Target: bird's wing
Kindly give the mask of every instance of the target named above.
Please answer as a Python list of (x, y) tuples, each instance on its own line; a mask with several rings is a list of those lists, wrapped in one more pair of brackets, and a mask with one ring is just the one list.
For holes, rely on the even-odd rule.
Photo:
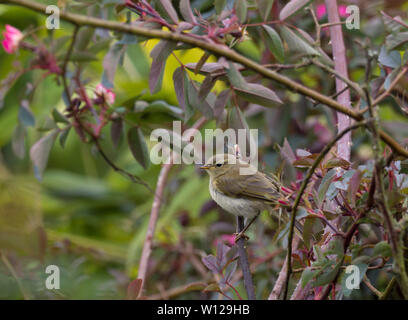
[(269, 202), (274, 202), (278, 199), (279, 195), (279, 186), (277, 181), (270, 177), (258, 171), (255, 175), (238, 175), (233, 184), (227, 179), (223, 177), (219, 177), (215, 182), (219, 190), (225, 194), (232, 197), (238, 198), (242, 197), (252, 199), (256, 199)]

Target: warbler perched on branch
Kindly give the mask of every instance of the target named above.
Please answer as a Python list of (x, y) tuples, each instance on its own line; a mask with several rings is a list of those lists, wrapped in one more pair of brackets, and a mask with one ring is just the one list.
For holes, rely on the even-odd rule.
[[(211, 196), (218, 205), (228, 212), (237, 216), (242, 216), (248, 219), (251, 219), (241, 232), (236, 235), (235, 241), (237, 241), (242, 237), (247, 237), (243, 234), (256, 219), (262, 211), (266, 210), (271, 211), (278, 202), (283, 197), (281, 193), (281, 184), (277, 177), (267, 175), (259, 171), (246, 162), (231, 154), (220, 154), (212, 157), (200, 168), (206, 170), (210, 177), (209, 188)], [(248, 170), (252, 170), (252, 174), (242, 174), (242, 170)]]

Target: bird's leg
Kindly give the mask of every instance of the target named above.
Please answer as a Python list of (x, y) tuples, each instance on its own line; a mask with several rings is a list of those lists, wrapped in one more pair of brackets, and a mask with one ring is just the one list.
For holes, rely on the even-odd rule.
[(259, 217), (260, 213), (260, 211), (259, 211), (256, 216), (253, 217), (250, 221), (240, 232), (235, 234), (235, 242), (236, 244), (238, 240), (242, 238), (245, 238), (247, 241), (249, 238), (249, 237), (245, 235), (246, 230), (250, 227), (253, 222)]

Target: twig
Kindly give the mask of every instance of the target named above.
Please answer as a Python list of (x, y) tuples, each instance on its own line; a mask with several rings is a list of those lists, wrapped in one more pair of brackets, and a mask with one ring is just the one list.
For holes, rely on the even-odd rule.
[(388, 297), (394, 286), (396, 282), (396, 277), (394, 276), (390, 281), (388, 284), (386, 288), (379, 298), (379, 300), (384, 300)]
[[(372, 105), (375, 106), (377, 105), (388, 96), (397, 84), (407, 71), (408, 69), (407, 67), (404, 67), (397, 75), (390, 85), (389, 88), (385, 91), (379, 96), (372, 101)], [(369, 108), (368, 106), (361, 110), (360, 109), (360, 114), (363, 114), (369, 110)]]
[(373, 101), (372, 104), (374, 106), (378, 105), (394, 88), (395, 86), (399, 81), (405, 74), (408, 70), (408, 67), (403, 67), (402, 69), (397, 75), (390, 85), (388, 89)]
[[(247, 254), (245, 247), (245, 240), (242, 236), (237, 242), (238, 251), (240, 264), (243, 274), (244, 280), (244, 284), (247, 294), (249, 300), (256, 300), (254, 287)], [(239, 234), (244, 228), (244, 217), (240, 216), (237, 216), (237, 233)]]
[(373, 286), (366, 274), (365, 274), (363, 278), (363, 281), (368, 288), (379, 298), (381, 297), (382, 293), (377, 289)]
[(173, 160), (171, 155), (168, 163), (163, 164), (163, 166), (161, 170), (158, 178), (156, 190), (150, 215), (148, 227), (139, 265), (138, 275), (138, 279), (142, 279), (142, 286), (139, 292), (139, 296), (141, 295), (145, 282), (149, 259), (152, 251), (152, 243), (161, 204), (165, 187), (170, 170), (171, 171)]
[(408, 24), (407, 24), (403, 21), (390, 16), (391, 15), (389, 15), (383, 11), (380, 11), (380, 13), (392, 20), (396, 22), (402, 26), (406, 28), (408, 28)]
[[(287, 259), (285, 259), (284, 263), (281, 270), (280, 271), (278, 278), (276, 281), (272, 291), (271, 292), (268, 298), (268, 300), (275, 300), (279, 299), (279, 295), (280, 296), (285, 284), (287, 273)], [(294, 247), (295, 249), (299, 245), (300, 239), (297, 235), (294, 240), (293, 248)]]
[(320, 153), (308, 171), (306, 176), (302, 183), (295, 200), (292, 208), (290, 224), (289, 229), (288, 244), (287, 261), (289, 261), (287, 272), (285, 288), (283, 299), (285, 300), (287, 297), (289, 283), (290, 277), (292, 271), (291, 264), (291, 260), (293, 240), (294, 227), (295, 225), (297, 209), (304, 192), (314, 172), (320, 163), (329, 152), (334, 145), (346, 134), (351, 131), (360, 127), (361, 126), (365, 126), (370, 121), (366, 120), (367, 121), (358, 122), (345, 129), (341, 132), (325, 146), (325, 147)]
[(187, 285), (184, 285), (167, 290), (167, 291), (152, 295), (147, 297), (148, 300), (157, 300), (162, 299), (164, 295), (165, 296), (169, 298), (174, 298), (184, 293), (190, 292), (193, 291), (201, 291), (206, 288), (208, 284), (204, 282), (196, 281), (198, 282), (193, 282)]
[[(142, 293), (143, 289), (145, 285), (148, 265), (152, 250), (153, 239), (157, 223), (159, 213), (162, 202), (164, 190), (167, 180), (170, 171), (173, 165), (173, 153), (171, 153), (169, 161), (163, 165), (158, 178), (155, 194), (150, 215), (148, 227), (139, 265), (138, 276), (139, 279), (142, 279), (142, 286), (139, 292), (139, 297)], [(206, 118), (201, 118), (191, 127), (195, 129), (199, 129), (206, 122)]]
[[(312, 59), (312, 63), (330, 73), (339, 79), (344, 82), (358, 94), (361, 98), (365, 98), (364, 92), (360, 86), (356, 83), (348, 78), (348, 77), (343, 75), (329, 66), (322, 63), (318, 60), (316, 59)], [(342, 85), (344, 86), (339, 90), (338, 88), (337, 91), (337, 95), (339, 95), (347, 90), (347, 86)]]

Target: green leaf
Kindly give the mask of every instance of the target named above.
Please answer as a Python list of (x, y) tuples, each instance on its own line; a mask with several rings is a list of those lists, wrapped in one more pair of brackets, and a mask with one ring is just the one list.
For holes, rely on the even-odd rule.
[(68, 60), (75, 62), (89, 62), (98, 60), (98, 58), (95, 54), (88, 52), (75, 51), (70, 55), (70, 59)]
[(66, 147), (65, 146), (66, 141), (70, 131), (71, 127), (72, 126), (68, 126), (66, 127), (62, 130), (60, 135), (59, 138), (59, 142), (62, 148)]
[(333, 169), (329, 171), (328, 171), (326, 175), (323, 178), (319, 186), (318, 193), (318, 199), (321, 204), (324, 199), (327, 191), (336, 173), (336, 171), (337, 170)]
[(275, 0), (257, 0), (258, 8), (258, 10), (263, 21), (267, 21), (268, 17), (269, 18), (274, 1)]
[(328, 260), (323, 267), (322, 270), (320, 270), (316, 276), (316, 280), (313, 285), (315, 286), (313, 287), (322, 286), (331, 282), (334, 280), (340, 269), (342, 263), (341, 261), (336, 264), (334, 260)]
[(128, 131), (128, 143), (132, 154), (135, 159), (141, 164), (144, 169), (146, 169), (150, 166), (150, 162), (149, 153), (144, 137), (144, 136), (140, 128), (136, 127), (131, 127)]
[(49, 155), (52, 147), (59, 132), (59, 129), (55, 129), (43, 137), (39, 140), (31, 147), (30, 152), (30, 157), (33, 163), (34, 167), (34, 173), (37, 179), (40, 181), (42, 180), (42, 176), (47, 164)]
[[(342, 292), (343, 293), (345, 297), (349, 297), (351, 294), (353, 290), (354, 289), (351, 289), (347, 288), (346, 283), (347, 278), (353, 274), (349, 273), (346, 273), (347, 268), (343, 273), (341, 278)], [(360, 284), (368, 268), (368, 265), (366, 264), (360, 263), (362, 264), (354, 264), (357, 268), (358, 266), (359, 274), (358, 284)]]
[(268, 47), (270, 50), (274, 55), (278, 61), (282, 63), (284, 60), (284, 51), (283, 44), (279, 35), (274, 29), (267, 25), (263, 25), (263, 27), (267, 34), (268, 35), (267, 40)]
[(304, 288), (308, 282), (310, 282), (315, 276), (318, 272), (318, 270), (316, 269), (314, 270), (310, 267), (307, 268), (302, 271), (301, 282), (302, 288)]
[(382, 241), (378, 243), (377, 243), (375, 247), (374, 246), (373, 254), (374, 256), (391, 257), (392, 255), (392, 251), (390, 246), (387, 241)]
[(26, 127), (30, 126), (33, 127), (35, 126), (35, 120), (34, 115), (30, 109), (28, 100), (22, 100), (20, 105), (19, 112), (18, 116), (20, 123)]
[(54, 108), (52, 111), (52, 115), (55, 122), (58, 123), (62, 123), (69, 124), (69, 120), (56, 109)]
[(14, 153), (18, 158), (23, 159), (25, 154), (25, 142), (26, 128), (20, 123), (18, 123), (15, 129), (12, 140), (12, 149)]
[(245, 0), (237, 0), (235, 3), (235, 11), (238, 18), (241, 23), (243, 23), (246, 21), (247, 13), (247, 1)]
[(408, 32), (400, 32), (396, 34), (391, 34), (386, 37), (386, 41), (385, 42), (387, 51), (388, 50), (402, 50), (407, 48), (408, 38)]
[(328, 249), (325, 253), (326, 256), (334, 254), (337, 255), (337, 260), (342, 259), (344, 252), (343, 240), (341, 239), (336, 238), (336, 239), (330, 241)]
[(220, 14), (223, 10), (227, 2), (227, 0), (215, 0), (214, 2), (214, 6), (217, 14)]
[(303, 239), (304, 243), (308, 250), (309, 248), (310, 250), (310, 243), (313, 237), (313, 227), (315, 220), (315, 218), (313, 217), (309, 217), (305, 219), (303, 227), (303, 231), (302, 236), (303, 234)]
[(243, 89), (244, 88), (235, 88), (237, 94), (246, 100), (256, 104), (259, 104), (268, 107), (275, 107), (278, 103), (282, 104), (283, 103), (280, 99), (275, 93), (275, 92), (268, 88), (262, 85), (258, 84), (247, 83), (247, 88)]
[(282, 103), (279, 97), (270, 89), (259, 84), (247, 83), (235, 67), (233, 63), (229, 62), (229, 68), (227, 71), (227, 75), (230, 82), (234, 87), (234, 89), (238, 95), (247, 100), (251, 102), (269, 107), (276, 106), (276, 103)]
[(320, 56), (320, 53), (317, 51), (309, 44), (298, 35), (290, 29), (285, 26), (282, 26), (280, 30), (281, 30), (281, 35), (282, 37), (286, 42), (291, 52), (295, 52), (300, 53), (306, 55), (316, 56)]
[(311, 0), (290, 0), (284, 7), (280, 12), (279, 16), (280, 20), (284, 21), (285, 20), (296, 13), (302, 9), (311, 2), (313, 1)]
[(387, 50), (384, 45), (383, 47), (382, 45), (380, 52), (378, 60), (382, 65), (387, 66), (393, 68), (397, 68), (401, 66), (401, 56), (399, 52), (397, 51), (393, 51), (387, 52)]

